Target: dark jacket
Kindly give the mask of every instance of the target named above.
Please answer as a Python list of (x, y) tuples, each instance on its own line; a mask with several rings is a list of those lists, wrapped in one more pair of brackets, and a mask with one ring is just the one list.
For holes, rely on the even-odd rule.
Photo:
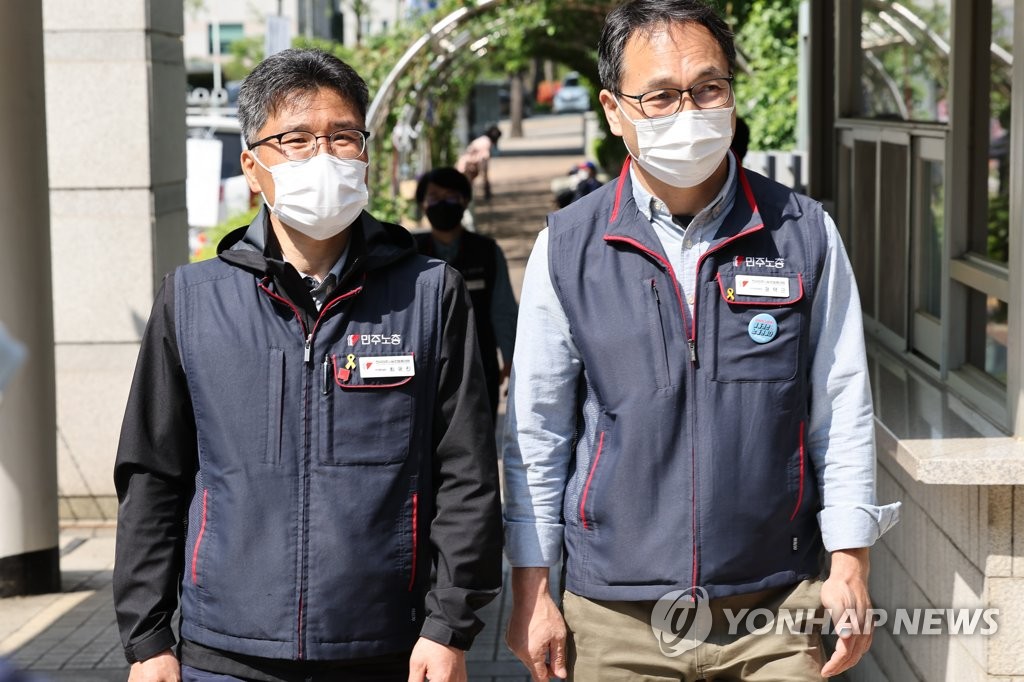
[[(656, 600), (670, 590), (702, 586), (713, 598), (790, 584), (817, 573), (821, 541), (816, 515), (820, 508), (816, 479), (803, 442), (808, 416), (810, 311), (827, 246), (820, 204), (742, 168), (734, 207), (698, 262), (693, 319), (683, 301), (676, 276), (655, 233), (634, 202), (627, 168), (618, 180), (549, 217), (549, 269), (555, 290), (572, 329), (586, 368), (581, 385), (580, 426), (575, 449), (575, 471), (568, 483), (564, 506), (568, 590), (593, 599)], [(757, 314), (769, 314), (775, 323), (773, 339), (758, 344), (751, 335)], [(778, 287), (774, 296), (740, 294), (753, 276)]]
[[(170, 620), (181, 587), (182, 634), (187, 652), (228, 652), (232, 660), (332, 661), (383, 655), (410, 650), (418, 636), (467, 649), (482, 625), (474, 613), (499, 591), (501, 534), (494, 441), (469, 303), (461, 277), (445, 264), (418, 256), (404, 228), (379, 223), (365, 212), (353, 227), (349, 258), (338, 285), (319, 313), (299, 275), (264, 240), (269, 229), (264, 211), (250, 227), (227, 236), (216, 260), (181, 267), (164, 281), (142, 344), (115, 465), (115, 480), (120, 502), (114, 588), (119, 623), (128, 661), (145, 659), (174, 644)], [(384, 358), (411, 358), (414, 375), (373, 377), (368, 367)], [(443, 566), (431, 583), (432, 563)]]
[[(495, 285), (499, 246), (494, 239), (464, 230), (460, 237), (458, 254), (450, 265), (460, 272), (465, 282), (472, 301), (485, 378), (492, 409), (492, 413), (497, 409), (500, 374), (497, 357), (498, 347), (497, 338), (491, 319), (491, 311)], [(415, 234), (416, 245), (421, 254), (434, 258), (433, 241), (430, 233)]]

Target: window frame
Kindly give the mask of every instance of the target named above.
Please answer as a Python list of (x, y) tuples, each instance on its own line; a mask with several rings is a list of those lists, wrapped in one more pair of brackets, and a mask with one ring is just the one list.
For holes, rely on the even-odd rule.
[[(856, 160), (854, 141), (874, 140), (876, 165), (881, 163), (881, 145), (886, 141), (908, 140), (910, 175), (907, 217), (901, 238), (911, 240), (906, 256), (907, 338), (903, 339), (877, 321), (879, 288), (874, 282), (874, 317), (865, 316), (865, 332), (884, 347), (899, 354), (905, 362), (933, 376), (987, 418), (1011, 434), (1024, 435), (1024, 402), (1022, 318), (1024, 314), (1024, 251), (1021, 241), (1024, 200), (1024, 147), (1010, 144), (1010, 227), (1008, 264), (997, 263), (968, 249), (971, 230), (987, 219), (988, 195), (988, 126), (973, 125), (977, 120), (989, 120), (989, 57), (992, 18), (990, 1), (951, 0), (951, 51), (949, 57), (949, 121), (944, 123), (885, 121), (850, 117), (858, 109), (859, 85), (851, 75), (859, 73), (862, 2), (833, 0), (836, 64), (834, 137), (837, 214), (845, 224), (839, 229), (852, 253), (851, 226)], [(920, 319), (918, 311), (918, 269), (922, 223), (922, 175), (927, 161), (942, 163), (944, 182), (944, 223), (941, 258), (940, 320)], [(1005, 385), (968, 363), (969, 300), (972, 289), (1005, 302), (1008, 309), (1007, 372)], [(1011, 114), (1010, 140), (1024, 140), (1024, 106), (1016, 106)], [(1012, 91), (1024, 93), (1024, 57), (1013, 64)], [(1024, 7), (1014, 10), (1014, 44), (1024, 44)], [(868, 267), (878, 283), (880, 236), (876, 231), (874, 264)], [(879, 196), (875, 190), (875, 229), (879, 230)]]

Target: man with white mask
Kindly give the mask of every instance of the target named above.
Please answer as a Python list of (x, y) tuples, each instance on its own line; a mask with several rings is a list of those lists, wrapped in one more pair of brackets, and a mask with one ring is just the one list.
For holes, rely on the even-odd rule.
[[(854, 666), (870, 645), (867, 549), (898, 519), (898, 505), (875, 504), (873, 424), (859, 301), (850, 266), (832, 221), (817, 202), (740, 167), (729, 151), (734, 126), (733, 39), (727, 24), (701, 0), (632, 0), (609, 13), (599, 47), (600, 99), (612, 133), (622, 137), (630, 155), (618, 179), (549, 217), (525, 271), (509, 400), (504, 456), (506, 541), (514, 598), (506, 641), (538, 682), (552, 676), (617, 682), (631, 680), (819, 680)], [(785, 610), (793, 627), (750, 632), (742, 613), (761, 612), (759, 627)], [(562, 613), (550, 595), (549, 572), (564, 561)], [(819, 635), (824, 625), (841, 636), (827, 661)], [(832, 570), (824, 581), (819, 561), (828, 552)]]
[[(497, 595), (501, 582), (501, 525), (493, 431), (469, 298), (460, 275), (442, 262), (418, 256), (412, 236), (402, 227), (379, 222), (367, 212), (367, 86), (351, 67), (321, 50), (285, 50), (263, 61), (244, 81), (239, 94), (239, 117), (247, 148), (241, 162), (250, 186), (267, 204), (251, 225), (227, 235), (213, 260), (181, 267), (164, 279), (145, 333), (124, 420), (114, 474), (120, 502), (114, 584), (115, 606), (132, 682), (195, 680), (466, 682), (465, 651), (483, 626), (475, 612)], [(181, 641), (176, 643), (171, 616), (179, 607)]]

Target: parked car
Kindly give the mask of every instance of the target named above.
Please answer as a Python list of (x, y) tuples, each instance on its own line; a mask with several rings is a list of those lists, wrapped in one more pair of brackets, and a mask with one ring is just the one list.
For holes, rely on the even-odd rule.
[(186, 120), (188, 137), (186, 141), (187, 165), (186, 193), (189, 226), (193, 228), (205, 228), (215, 226), (232, 216), (249, 210), (255, 198), (249, 188), (241, 168), (242, 136), (237, 118), (233, 113), (209, 112), (188, 114)]
[(564, 77), (561, 88), (554, 94), (552, 109), (554, 114), (589, 111), (591, 107), (589, 91), (579, 83), (579, 74), (575, 72), (570, 72)]

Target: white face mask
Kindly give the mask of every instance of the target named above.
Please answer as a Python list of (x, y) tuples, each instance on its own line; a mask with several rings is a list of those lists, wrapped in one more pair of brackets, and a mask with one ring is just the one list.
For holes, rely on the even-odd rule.
[(636, 132), (638, 155), (631, 154), (643, 169), (662, 182), (671, 186), (681, 188), (695, 187), (709, 178), (719, 166), (729, 149), (733, 138), (732, 121), (733, 107), (708, 109), (683, 110), (673, 115), (659, 118), (634, 120), (629, 118), (616, 97), (622, 116), (633, 123)]
[(365, 182), (365, 175), (368, 164), (357, 159), (339, 159), (329, 154), (318, 154), (306, 161), (286, 161), (268, 168), (256, 157), (257, 162), (272, 174), (275, 186), (275, 203), (271, 206), (264, 194), (264, 199), (273, 214), (277, 215), (283, 223), (315, 240), (326, 240), (342, 232), (354, 222), (368, 202), (368, 191)]

